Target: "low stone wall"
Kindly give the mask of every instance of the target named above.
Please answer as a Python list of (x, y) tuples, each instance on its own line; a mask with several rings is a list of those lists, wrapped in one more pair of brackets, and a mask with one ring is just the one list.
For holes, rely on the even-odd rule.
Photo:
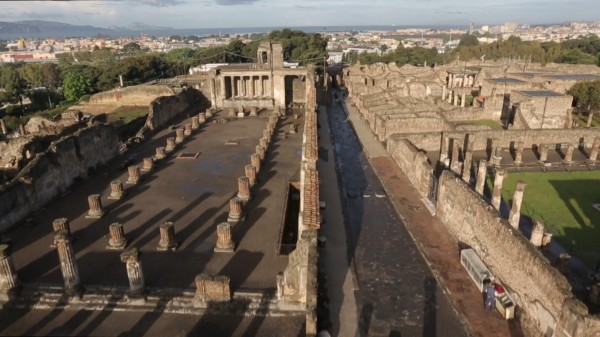
[(151, 102), (149, 106), (149, 113), (146, 124), (149, 130), (156, 130), (163, 127), (173, 118), (193, 106), (197, 106), (199, 111), (203, 111), (203, 108), (208, 105), (209, 106), (208, 100), (197, 89), (189, 88), (184, 90), (176, 95), (158, 97)]
[(96, 104), (121, 106), (122, 105), (147, 105), (159, 96), (171, 96), (175, 94), (172, 88), (166, 85), (138, 85), (128, 87), (120, 88), (96, 94), (91, 97), (88, 104), (92, 105)]
[[(597, 128), (579, 128), (577, 129), (530, 130), (485, 130), (466, 132), (443, 132), (444, 137), (463, 139), (466, 133), (472, 134), (475, 139), (473, 146), (473, 151), (482, 151), (488, 148), (488, 140), (493, 139), (497, 139), (503, 148), (509, 148), (512, 143), (520, 140), (524, 142), (524, 148), (534, 148), (540, 144), (581, 144), (587, 148), (591, 148), (594, 137), (597, 137), (599, 132)], [(406, 138), (416, 147), (421, 150), (438, 152), (440, 148), (442, 132), (433, 134), (426, 134), (398, 135), (389, 138)]]
[(387, 141), (387, 150), (392, 156), (396, 163), (406, 175), (412, 178), (413, 185), (423, 197), (427, 197), (430, 185), (430, 176), (433, 170), (424, 152), (420, 151), (405, 139), (395, 139)]
[(566, 336), (600, 336), (600, 326), (597, 319), (587, 315), (586, 307), (573, 298), (570, 285), (564, 276), (557, 271), (537, 249), (532, 246), (519, 231), (514, 229), (506, 220), (500, 218), (499, 213), (459, 177), (448, 171), (444, 171), (440, 176), (439, 183), (436, 215), (457, 240), (473, 248), (494, 275), (502, 281), (513, 296), (521, 314), (517, 316), (527, 335)]
[(12, 181), (0, 187), (0, 231), (5, 230), (24, 218), (29, 213), (36, 210), (70, 187), (77, 178), (88, 176), (89, 169), (94, 169), (105, 164), (119, 154), (119, 140), (117, 132), (113, 127), (104, 125), (95, 125), (78, 131), (72, 135), (64, 137), (52, 143), (46, 151), (38, 154), (26, 165)]
[(482, 108), (469, 107), (469, 108), (454, 109), (454, 110), (439, 112), (443, 117), (449, 121), (455, 121), (457, 122), (462, 121), (485, 120), (489, 120), (493, 119), (493, 115), (491, 111), (487, 111)]
[(434, 113), (430, 114), (421, 114), (415, 115), (411, 114), (392, 116), (377, 116), (375, 124), (372, 128), (378, 136), (380, 141), (386, 141), (391, 136), (395, 134), (402, 134), (418, 132), (436, 132), (453, 130), (453, 126), (443, 119), (438, 116)]

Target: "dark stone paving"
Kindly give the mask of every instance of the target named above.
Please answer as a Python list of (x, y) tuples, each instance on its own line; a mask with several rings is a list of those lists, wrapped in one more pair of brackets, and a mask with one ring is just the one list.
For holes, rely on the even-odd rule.
[(438, 285), (427, 264), (420, 254), (402, 222), (397, 216), (385, 195), (381, 197), (383, 190), (368, 161), (363, 155), (361, 146), (341, 107), (334, 103), (328, 110), (331, 128), (332, 140), (335, 144), (336, 161), (345, 205), (345, 219), (351, 245), (350, 254), (355, 266), (358, 288), (356, 296), (359, 313), (361, 335), (378, 336), (449, 336), (467, 336), (462, 323), (458, 318), (447, 297)]

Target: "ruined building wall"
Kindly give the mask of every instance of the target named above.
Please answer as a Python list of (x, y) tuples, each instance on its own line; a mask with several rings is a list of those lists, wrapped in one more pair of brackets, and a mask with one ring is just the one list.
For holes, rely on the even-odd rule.
[[(482, 151), (487, 150), (489, 139), (498, 139), (500, 147), (509, 148), (512, 142), (520, 140), (524, 142), (524, 148), (534, 148), (542, 144), (578, 144), (582, 143), (587, 148), (591, 148), (594, 137), (598, 137), (598, 130), (593, 128), (579, 128), (577, 129), (532, 130), (487, 130), (469, 131), (468, 133), (474, 136), (475, 140), (473, 146), (473, 151)], [(440, 150), (441, 139), (442, 133), (437, 133), (433, 134), (416, 134), (403, 136), (407, 139), (416, 147), (421, 150), (436, 152)], [(455, 132), (443, 132), (444, 137), (463, 139), (467, 132), (453, 131)], [(398, 137), (403, 137), (399, 134)]]
[[(468, 185), (461, 179), (448, 171), (444, 171), (440, 177), (439, 183), (436, 215), (457, 240), (473, 248), (492, 272), (511, 292), (522, 315), (519, 317), (527, 335), (539, 335), (554, 332), (557, 326), (575, 330), (590, 323), (585, 320), (577, 321), (562, 314), (563, 310), (571, 308), (578, 302), (573, 299), (570, 285), (564, 276), (557, 271), (537, 249), (532, 246), (519, 231), (514, 229), (506, 220), (500, 218), (499, 213)], [(581, 336), (593, 336), (590, 330)], [(555, 336), (567, 336), (562, 333)]]
[(208, 99), (198, 90), (191, 88), (187, 88), (176, 95), (159, 97), (152, 101), (149, 106), (149, 112), (146, 123), (146, 127), (150, 130), (156, 130), (166, 125), (171, 119), (185, 111), (191, 107), (197, 107), (199, 111), (205, 106), (210, 106)]
[(396, 163), (405, 174), (410, 177), (414, 187), (418, 190), (422, 197), (427, 197), (429, 190), (430, 180), (430, 176), (433, 170), (424, 152), (420, 151), (405, 139), (396, 138), (387, 141), (387, 151), (389, 152)]
[(520, 104), (520, 109), (524, 119), (527, 123), (529, 128), (534, 129), (558, 129), (563, 128), (569, 124), (570, 118), (569, 110), (572, 105), (573, 97), (568, 95), (547, 97), (531, 96), (518, 91), (512, 91), (510, 97), (510, 106), (516, 104)]
[(394, 116), (395, 118), (391, 116), (377, 116), (374, 131), (378, 136), (380, 141), (385, 141), (391, 136), (395, 134), (422, 132), (437, 132), (454, 130), (453, 126), (438, 116), (434, 113), (423, 113), (421, 114), (408, 114), (401, 116)]
[(31, 211), (35, 211), (61, 193), (67, 190), (77, 178), (84, 177), (88, 175), (90, 169), (95, 169), (105, 164), (119, 154), (119, 140), (117, 132), (113, 127), (104, 125), (95, 125), (85, 129), (81, 129), (74, 134), (57, 140), (44, 152), (39, 154), (24, 167), (14, 180), (0, 187), (0, 230), (4, 230), (21, 220)]
[(175, 94), (172, 88), (166, 85), (135, 85), (137, 86), (132, 86), (120, 88), (96, 94), (91, 97), (88, 104), (97, 104), (126, 105), (147, 105), (159, 96), (170, 96)]

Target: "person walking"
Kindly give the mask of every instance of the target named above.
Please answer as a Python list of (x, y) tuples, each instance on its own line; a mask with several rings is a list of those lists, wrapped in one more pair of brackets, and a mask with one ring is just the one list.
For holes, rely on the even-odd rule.
[(493, 311), (495, 308), (495, 301), (498, 294), (494, 283), (492, 283), (486, 288), (485, 293), (485, 310), (488, 311)]

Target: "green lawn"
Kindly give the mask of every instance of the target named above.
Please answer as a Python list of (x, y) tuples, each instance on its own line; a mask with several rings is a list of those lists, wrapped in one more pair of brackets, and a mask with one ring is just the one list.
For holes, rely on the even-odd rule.
[(492, 120), (473, 120), (475, 121), (461, 122), (461, 124), (470, 125), (488, 126), (493, 130), (503, 130), (503, 129), (502, 125)]
[[(580, 127), (585, 127), (587, 126), (588, 116), (587, 114), (581, 114), (578, 119), (578, 123)], [(596, 112), (593, 117), (591, 127), (600, 127), (600, 113)]]
[(118, 126), (125, 125), (137, 118), (145, 115), (149, 113), (148, 107), (128, 106), (122, 106), (112, 111), (108, 115), (108, 119), (110, 123), (118, 127)]
[(509, 173), (503, 182), (503, 199), (511, 203), (517, 180), (523, 180), (529, 185), (525, 188), (523, 204), (521, 211), (522, 215), (544, 220), (547, 230), (554, 234), (553, 239), (558, 240), (565, 248), (571, 248), (573, 240), (576, 240), (573, 254), (583, 260), (588, 266), (593, 267), (600, 258), (600, 212), (592, 207), (592, 203), (600, 203), (600, 171), (587, 171), (583, 172), (531, 173)]

